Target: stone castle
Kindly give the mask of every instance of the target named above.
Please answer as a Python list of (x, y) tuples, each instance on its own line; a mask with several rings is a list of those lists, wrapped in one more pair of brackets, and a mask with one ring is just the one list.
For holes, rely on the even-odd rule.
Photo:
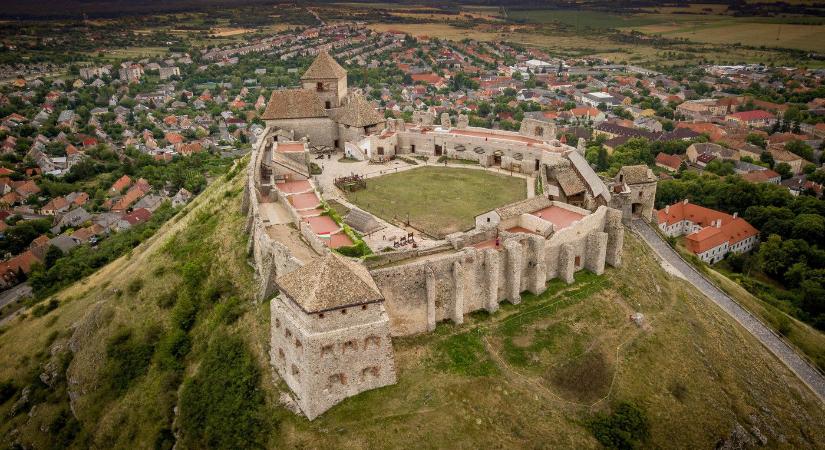
[[(302, 77), (302, 88), (273, 92), (263, 117), (267, 126), (254, 148), (248, 170), (243, 206), (248, 218), (249, 250), (260, 283), (259, 298), (271, 300), (270, 362), (292, 392), (298, 407), (311, 420), (347, 397), (396, 382), (391, 337), (433, 331), (438, 321), (449, 320), (461, 325), (466, 314), (479, 310), (496, 311), (501, 301), (519, 304), (522, 292), (543, 293), (549, 280), (556, 278), (572, 284), (575, 272), (584, 269), (601, 275), (606, 265), (619, 266), (622, 256), (624, 222), (635, 216), (651, 220), (656, 179), (646, 166), (623, 167), (614, 180), (603, 181), (583, 159), (583, 142), (576, 148), (558, 142), (554, 123), (526, 120), (518, 133), (467, 126), (467, 118), (460, 115), (454, 127), (445, 115), (437, 126), (431, 113), (417, 112), (412, 124), (396, 119), (384, 119), (362, 95), (348, 91), (345, 70), (323, 52)], [(308, 169), (310, 147), (333, 147), (354, 158), (384, 161), (398, 155), (420, 154), (472, 160), (484, 167), (500, 167), (538, 179), (543, 193), (479, 215), (473, 228), (420, 246), (376, 254), (362, 260), (344, 257), (331, 249), (349, 241), (337, 223), (323, 213), (323, 198)], [(361, 220), (373, 218), (367, 212), (355, 210)]]

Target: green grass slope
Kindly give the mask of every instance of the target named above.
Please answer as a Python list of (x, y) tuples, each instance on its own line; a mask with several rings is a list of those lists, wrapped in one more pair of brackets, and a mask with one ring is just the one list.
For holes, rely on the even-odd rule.
[[(554, 281), (543, 296), (526, 295), (520, 306), (505, 305), (495, 314), (473, 313), (461, 328), (442, 323), (434, 333), (394, 340), (399, 384), (351, 397), (311, 423), (285, 410), (277, 401), (285, 386), (277, 381), (268, 365), (268, 303), (256, 303), (240, 208), (244, 171), (233, 169), (133, 252), (54, 296), (59, 306), (41, 317), (24, 317), (3, 328), (0, 341), (0, 448), (21, 445), (28, 448), (170, 448), (175, 442), (179, 448), (439, 448), (543, 447), (598, 448), (601, 442), (656, 447), (708, 448), (721, 443), (803, 448), (821, 447), (825, 441), (825, 412), (814, 396), (748, 334), (688, 285), (661, 270), (648, 249), (631, 234), (626, 238), (625, 265), (599, 276), (581, 272), (571, 287)], [(636, 310), (646, 315), (642, 328), (627, 319)]]

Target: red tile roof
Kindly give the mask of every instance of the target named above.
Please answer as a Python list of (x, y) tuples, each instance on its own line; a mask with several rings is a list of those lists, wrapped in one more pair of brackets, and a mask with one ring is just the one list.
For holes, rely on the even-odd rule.
[(674, 170), (678, 170), (682, 163), (682, 159), (675, 155), (670, 155), (666, 153), (660, 152), (656, 157), (655, 164), (660, 164), (665, 166)]
[[(693, 252), (698, 254), (718, 246), (727, 240), (730, 246), (749, 237), (757, 235), (758, 231), (744, 219), (711, 209), (689, 203), (679, 202), (664, 209), (657, 211), (658, 224), (666, 223), (670, 225), (685, 220), (692, 222), (703, 229), (686, 236), (686, 246)], [(713, 226), (716, 221), (720, 221), (720, 227)]]
[(122, 219), (127, 221), (132, 225), (134, 225), (148, 221), (151, 217), (151, 212), (144, 208), (139, 208), (128, 214), (122, 217)]
[(742, 178), (749, 182), (756, 183), (762, 183), (767, 182), (773, 179), (780, 178), (780, 174), (772, 170), (769, 169), (765, 170), (753, 171), (742, 175)]
[(740, 121), (747, 122), (758, 120), (766, 120), (773, 119), (775, 116), (771, 113), (766, 111), (760, 110), (753, 110), (751, 111), (746, 111), (729, 114), (728, 118), (729, 117)]
[(132, 183), (131, 179), (128, 175), (124, 175), (114, 183), (110, 189), (113, 192), (118, 192), (122, 191), (126, 187), (128, 187)]

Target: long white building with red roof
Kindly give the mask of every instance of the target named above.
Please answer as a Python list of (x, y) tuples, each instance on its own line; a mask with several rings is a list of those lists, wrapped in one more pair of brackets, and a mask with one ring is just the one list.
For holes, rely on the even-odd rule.
[(725, 257), (729, 252), (742, 253), (752, 250), (758, 241), (758, 230), (736, 214), (732, 215), (690, 203), (686, 200), (669, 206), (657, 212), (657, 222), (660, 229), (668, 237), (685, 236), (685, 246), (699, 258), (708, 263), (716, 263)]

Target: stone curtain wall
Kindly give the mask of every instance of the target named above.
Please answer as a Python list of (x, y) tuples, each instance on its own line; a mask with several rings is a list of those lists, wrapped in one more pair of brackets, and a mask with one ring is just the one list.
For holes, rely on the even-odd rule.
[(267, 233), (261, 217), (259, 200), (260, 194), (256, 186), (256, 180), (259, 175), (259, 166), (263, 151), (256, 150), (251, 153), (250, 163), (247, 169), (247, 181), (244, 191), (242, 202), (242, 211), (247, 214), (246, 229), (248, 236), (247, 253), (251, 256), (259, 286), (257, 298), (261, 300), (272, 297), (276, 292), (274, 281), (277, 276), (293, 271), (302, 265), (300, 261), (293, 257), (290, 251), (283, 245), (271, 239)]
[[(500, 232), (502, 248), (479, 250), (469, 245), (494, 237), (494, 231), (490, 229), (452, 235), (441, 245), (424, 251), (402, 251), (379, 255), (366, 261), (371, 274), (386, 299), (385, 304), (392, 335), (408, 335), (434, 330), (436, 322), (448, 319), (462, 324), (464, 314), (483, 309), (494, 312), (501, 301), (520, 302), (521, 292), (543, 293), (547, 281), (556, 277), (572, 283), (575, 271), (585, 269), (601, 274), (606, 264), (617, 266), (621, 261), (624, 228), (621, 222), (623, 212), (602, 206), (592, 213), (561, 202), (553, 202), (557, 206), (586, 214), (579, 222), (555, 233), (548, 239), (535, 235)], [(259, 298), (269, 298), (275, 294), (274, 278), (300, 267), (301, 262), (292, 256), (287, 248), (269, 238), (261, 219), (255, 177), (262, 151), (254, 151), (248, 173), (248, 181), (244, 197), (244, 208), (248, 215), (249, 249), (260, 281)], [(295, 218), (295, 210), (280, 196), (279, 200)], [(314, 248), (323, 244), (307, 239)]]
[(602, 206), (572, 226), (558, 232), (548, 240), (536, 235), (501, 233), (502, 250), (469, 247), (408, 263), (397, 262), (390, 267), (373, 267), (371, 274), (385, 297), (385, 304), (390, 320), (390, 329), (394, 337), (432, 331), (436, 322), (449, 319), (458, 324), (462, 323), (464, 314), (479, 310), (496, 311), (500, 301), (520, 302), (522, 292), (526, 291), (538, 294), (544, 291), (547, 281), (559, 277), (570, 284), (576, 271), (585, 269), (601, 275), (606, 264), (620, 265), (624, 229), (621, 223), (621, 212)]

